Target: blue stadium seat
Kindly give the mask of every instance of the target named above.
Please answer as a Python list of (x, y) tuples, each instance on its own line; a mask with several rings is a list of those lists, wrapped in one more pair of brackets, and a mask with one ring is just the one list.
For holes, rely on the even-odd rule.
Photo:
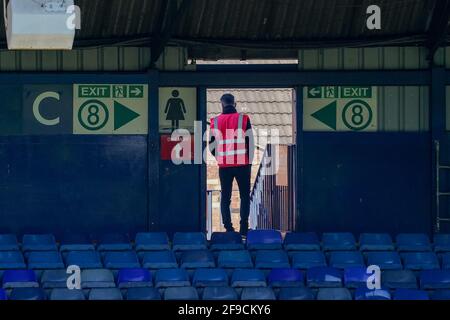
[(320, 288), (318, 291), (317, 296), (317, 300), (352, 300), (352, 296), (350, 292), (347, 288)]
[(0, 301), (8, 300), (8, 298), (5, 290), (1, 288), (0, 289)]
[(173, 251), (199, 250), (207, 250), (207, 242), (205, 234), (198, 232), (178, 232), (174, 234), (173, 241)]
[(127, 300), (161, 300), (161, 296), (158, 290), (159, 289), (147, 287), (140, 287), (138, 288), (130, 288), (127, 290), (126, 297)]
[(432, 300), (450, 300), (450, 290), (446, 289), (442, 289), (444, 290), (436, 290), (430, 294), (431, 301)]
[(367, 281), (370, 275), (370, 274), (367, 273), (367, 268), (365, 267), (348, 267), (350, 268), (345, 268), (344, 273), (344, 283), (345, 287), (350, 288), (356, 288), (363, 287), (367, 286)]
[(437, 252), (450, 252), (450, 234), (435, 234), (433, 243), (434, 245), (434, 251)]
[(440, 267), (438, 259), (434, 252), (408, 252), (402, 254), (405, 269), (416, 270), (426, 270), (439, 269)]
[(322, 247), (324, 251), (347, 251), (356, 250), (356, 244), (355, 237), (350, 233), (324, 233), (322, 236)]
[(366, 287), (361, 287), (355, 290), (355, 300), (391, 300), (391, 295), (389, 291), (384, 289), (375, 289), (371, 290)]
[(426, 234), (416, 233), (403, 233), (397, 235), (396, 240), (397, 250), (401, 252), (404, 251), (418, 252), (423, 251), (431, 251), (431, 245), (428, 237)]
[(67, 253), (65, 260), (66, 262), (66, 266), (74, 265), (78, 266), (82, 269), (99, 269), (103, 267), (103, 265), (99, 253), (95, 251), (72, 251)]
[(246, 245), (249, 250), (273, 250), (282, 249), (282, 237), (280, 232), (273, 230), (250, 230), (247, 235)]
[(98, 240), (97, 250), (100, 251), (127, 251), (132, 250), (132, 245), (131, 245), (129, 237), (127, 235), (118, 233), (108, 233), (110, 234), (106, 234), (100, 235), (100, 236)]
[(123, 297), (120, 290), (116, 288), (95, 288), (89, 291), (89, 300), (123, 300)]
[(425, 270), (420, 273), (420, 288), (425, 289), (450, 289), (450, 270)]
[(181, 287), (173, 288), (175, 287), (171, 287), (164, 290), (164, 300), (199, 300), (199, 298), (198, 293), (196, 289), (192, 287)]
[(143, 255), (142, 264), (144, 268), (151, 269), (159, 269), (178, 268), (178, 264), (175, 255), (172, 251), (166, 251), (162, 251), (146, 252)]
[(375, 265), (379, 266), (381, 270), (402, 270), (402, 263), (399, 254), (395, 251), (382, 251), (378, 252), (367, 252), (367, 265)]
[(223, 268), (253, 268), (253, 264), (251, 256), (249, 252), (245, 250), (237, 250), (233, 251), (220, 251), (218, 258), (218, 267)]
[(429, 300), (429, 296), (427, 292), (422, 290), (408, 289), (397, 289), (394, 294), (394, 300)]
[(49, 300), (60, 301), (79, 301), (86, 300), (86, 296), (84, 294), (82, 290), (72, 290), (65, 288), (56, 288), (51, 291), (50, 295)]
[(285, 235), (284, 246), (285, 250), (292, 251), (320, 251), (320, 243), (317, 234), (313, 232), (306, 233), (302, 233), (290, 232)]
[(7, 289), (11, 288), (30, 287), (40, 287), (35, 273), (33, 270), (6, 270), (3, 274), (2, 280), (3, 288)]
[(12, 234), (0, 234), (0, 251), (15, 251), (20, 250), (16, 235)]
[(292, 254), (292, 266), (293, 268), (302, 269), (308, 269), (312, 267), (323, 267), (327, 266), (326, 258), (325, 257), (324, 253), (320, 251), (307, 251), (303, 252), (296, 252)]
[(290, 268), (289, 258), (286, 252), (282, 250), (260, 250), (256, 252), (255, 261), (255, 268), (265, 269), (280, 268)]
[(95, 246), (88, 235), (72, 233), (68, 233), (63, 236), (63, 237), (60, 244), (60, 251), (62, 252), (73, 251), (91, 251), (95, 250)]
[(28, 258), (28, 269), (62, 269), (65, 267), (60, 253), (56, 251), (41, 252), (30, 252)]
[(315, 300), (315, 296), (311, 289), (303, 287), (284, 287), (280, 289), (280, 290), (278, 298), (280, 300)]
[(242, 250), (245, 248), (240, 234), (236, 232), (214, 232), (211, 237), (210, 246), (211, 250)]
[(153, 285), (152, 281), (152, 277), (150, 273), (147, 269), (137, 268), (126, 269), (119, 270), (117, 277), (117, 284), (119, 288), (145, 287), (150, 287)]
[(242, 290), (241, 296), (241, 300), (276, 300), (276, 297), (274, 292), (271, 288), (267, 287), (247, 287)]
[(65, 269), (60, 269), (62, 270), (46, 270), (42, 273), (41, 280), (41, 284), (44, 289), (61, 288), (67, 288), (67, 280), (69, 275), (67, 274)]
[(19, 251), (4, 251), (0, 252), (0, 269), (25, 269), (26, 265), (23, 257), (21, 252)]
[(233, 288), (227, 287), (206, 287), (203, 292), (202, 299), (203, 300), (222, 300), (229, 301), (238, 300), (238, 296), (236, 292)]
[(192, 282), (193, 286), (197, 287), (220, 286), (228, 286), (228, 277), (226, 273), (223, 269), (216, 268), (212, 269), (206, 268), (202, 268), (196, 270), (193, 276), (193, 280)]
[(343, 269), (349, 267), (363, 267), (365, 266), (364, 261), (362, 254), (358, 251), (335, 251), (330, 253), (330, 266), (333, 267)]
[(269, 274), (267, 279), (269, 286), (274, 287), (297, 287), (304, 286), (304, 277), (302, 272), (297, 269), (289, 268), (276, 268), (271, 270)]
[(15, 288), (11, 291), (9, 299), (12, 300), (46, 300), (46, 295), (44, 291), (40, 288), (34, 287), (31, 288), (29, 287), (25, 288)]
[(180, 267), (183, 268), (215, 268), (215, 262), (212, 253), (206, 250), (195, 250), (193, 251), (183, 251), (180, 260)]
[(111, 271), (107, 269), (88, 269), (86, 270), (82, 270), (81, 275), (81, 284), (82, 288), (86, 289), (93, 288), (113, 288), (117, 285), (115, 285), (114, 277)]
[(385, 233), (361, 233), (359, 241), (360, 251), (392, 251), (396, 249), (393, 243), (390, 235)]
[(147, 232), (145, 233), (140, 233), (136, 234), (135, 241), (135, 245), (136, 251), (145, 251), (166, 250), (170, 250), (169, 238), (165, 232)]
[(133, 251), (124, 251), (114, 252), (110, 251), (105, 254), (104, 259), (104, 263), (105, 267), (109, 269), (140, 268), (140, 263), (136, 253)]
[(314, 288), (329, 287), (342, 287), (342, 274), (340, 270), (335, 268), (329, 267), (312, 267), (307, 270), (307, 283), (308, 287)]
[(27, 251), (54, 251), (58, 250), (56, 242), (54, 236), (51, 234), (34, 234), (36, 235), (29, 234), (25, 234), (22, 239), (22, 250), (26, 252)]
[(266, 279), (264, 274), (261, 270), (255, 269), (237, 269), (232, 273), (231, 284), (232, 287), (261, 287), (266, 286)]
[(156, 272), (155, 279), (155, 287), (159, 288), (166, 287), (185, 287), (191, 285), (187, 271), (183, 269), (161, 269)]
[(382, 286), (391, 289), (413, 289), (417, 288), (417, 280), (415, 275), (413, 271), (409, 270), (388, 270), (382, 272), (381, 278), (382, 282)]
[(448, 253), (446, 253), (442, 254), (442, 269), (450, 269), (450, 252)]

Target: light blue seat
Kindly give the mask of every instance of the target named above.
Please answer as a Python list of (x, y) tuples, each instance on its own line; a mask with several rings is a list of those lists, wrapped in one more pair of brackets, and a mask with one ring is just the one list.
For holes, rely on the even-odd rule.
[(214, 232), (211, 237), (210, 246), (211, 250), (243, 250), (245, 247), (242, 241), (242, 238), (240, 234), (236, 232)]
[(288, 251), (320, 251), (321, 250), (319, 239), (316, 233), (312, 232), (305, 233), (295, 232), (290, 232), (285, 235), (284, 244), (284, 249)]
[(431, 301), (432, 300), (450, 300), (450, 290), (448, 289), (439, 289), (441, 290), (436, 290), (430, 294)]
[(299, 287), (304, 286), (304, 280), (303, 273), (297, 269), (289, 268), (274, 268), (269, 272), (267, 279), (268, 285), (275, 288), (280, 287)]
[(265, 269), (280, 268), (290, 268), (289, 258), (286, 252), (282, 250), (260, 250), (256, 252), (255, 261), (255, 268)]
[(119, 233), (107, 233), (109, 234), (104, 234), (99, 237), (98, 241), (97, 250), (100, 251), (127, 251), (132, 250), (132, 246), (128, 235)]
[(354, 289), (352, 288), (366, 287), (367, 285), (367, 281), (369, 277), (370, 275), (372, 275), (367, 273), (367, 268), (365, 267), (349, 267), (344, 269), (344, 283), (345, 287)]
[(188, 251), (197, 250), (207, 250), (207, 242), (206, 237), (204, 233), (196, 232), (178, 232), (174, 234), (173, 241), (173, 251), (183, 251), (190, 250)]
[(232, 251), (220, 251), (218, 258), (218, 267), (223, 268), (253, 268), (253, 264), (251, 256), (249, 252), (245, 250), (236, 250)]
[(227, 287), (206, 287), (203, 291), (202, 300), (214, 300), (229, 301), (238, 300), (238, 296), (236, 292), (233, 288)]
[(312, 267), (326, 267), (327, 265), (326, 259), (324, 253), (320, 251), (306, 251), (304, 252), (296, 252), (292, 254), (292, 266), (293, 268), (302, 269), (308, 269)]
[(393, 243), (392, 239), (390, 235), (385, 233), (362, 233), (360, 236), (359, 245), (361, 251), (392, 251), (396, 249)]
[(15, 251), (20, 250), (20, 249), (16, 235), (12, 234), (0, 234), (0, 251)]
[(137, 268), (130, 268), (132, 269), (126, 268), (128, 269), (122, 269), (118, 271), (117, 280), (117, 286), (120, 288), (144, 287), (150, 287), (153, 285), (152, 281), (152, 277), (150, 273), (147, 269)]
[(220, 286), (228, 286), (228, 278), (227, 274), (224, 269), (216, 268), (212, 269), (206, 268), (202, 268), (196, 270), (193, 276), (193, 280), (192, 282), (193, 286), (197, 287)]
[(318, 291), (317, 296), (317, 300), (352, 300), (352, 296), (350, 291), (346, 288), (320, 288)]
[(171, 251), (165, 250), (167, 251), (162, 251), (144, 252), (142, 259), (142, 267), (149, 269), (159, 269), (178, 268), (178, 264), (174, 253)]
[(166, 250), (170, 250), (169, 237), (168, 239), (167, 233), (163, 232), (148, 232), (144, 233), (137, 233), (135, 239), (135, 245), (136, 251), (145, 251)]
[(26, 252), (27, 251), (56, 251), (58, 250), (55, 238), (52, 234), (25, 234), (22, 239), (22, 250)]
[(41, 284), (44, 289), (61, 288), (67, 288), (67, 280), (69, 276), (69, 274), (67, 274), (66, 269), (61, 269), (59, 270), (47, 270), (43, 271), (41, 278)]
[(281, 233), (275, 230), (250, 230), (247, 235), (246, 245), (248, 250), (273, 250), (282, 249), (282, 238)]
[(330, 265), (331, 267), (343, 269), (349, 267), (363, 267), (365, 266), (364, 261), (362, 254), (358, 251), (335, 251), (330, 253)]
[(450, 270), (425, 270), (420, 272), (420, 289), (450, 289)]
[(62, 252), (75, 251), (91, 251), (95, 250), (95, 246), (94, 244), (91, 240), (89, 236), (82, 234), (70, 233), (66, 233), (63, 237), (60, 244), (60, 251)]
[(241, 296), (241, 300), (276, 300), (276, 297), (274, 291), (269, 287), (247, 287), (242, 290)]
[(375, 265), (379, 266), (381, 270), (402, 270), (402, 263), (399, 254), (395, 251), (382, 251), (378, 252), (367, 252), (367, 265)]
[(332, 287), (342, 287), (342, 273), (339, 269), (330, 267), (312, 267), (307, 270), (307, 283), (308, 287), (315, 288), (319, 288), (323, 287), (327, 288)]
[(183, 269), (161, 269), (156, 272), (155, 277), (155, 287), (159, 288), (168, 287), (185, 287), (191, 285), (187, 271)]
[(410, 289), (397, 289), (394, 294), (394, 300), (429, 300), (429, 296), (427, 292), (422, 290)]
[(67, 253), (66, 259), (66, 266), (76, 265), (82, 269), (98, 269), (103, 268), (103, 266), (99, 253), (95, 251), (72, 251)]
[(65, 267), (60, 253), (56, 251), (49, 251), (47, 252), (30, 252), (28, 258), (28, 269), (62, 269)]
[(84, 294), (82, 290), (72, 290), (65, 288), (56, 288), (51, 291), (50, 295), (49, 300), (60, 301), (79, 301), (86, 300), (86, 296)]
[(23, 257), (21, 252), (19, 251), (0, 251), (0, 269), (4, 270), (5, 269), (25, 269), (26, 265)]
[(123, 297), (120, 290), (116, 288), (95, 288), (90, 290), (89, 295), (89, 300), (118, 300), (123, 300)]
[(9, 299), (12, 300), (42, 300), (46, 300), (46, 295), (44, 291), (40, 288), (36, 287), (23, 287), (21, 288), (15, 288), (11, 291)]
[(188, 268), (192, 269), (197, 268), (215, 268), (215, 263), (214, 258), (211, 252), (206, 250), (196, 250), (192, 251), (183, 251), (180, 260), (180, 268)]
[(278, 300), (315, 300), (315, 296), (311, 289), (303, 287), (285, 287), (281, 288), (279, 293)]
[(261, 270), (255, 269), (237, 269), (232, 273), (231, 286), (234, 287), (261, 287), (266, 286), (266, 279), (264, 274)]
[(366, 287), (361, 287), (355, 290), (355, 300), (391, 300), (391, 295), (389, 291), (384, 289), (369, 289)]
[(83, 289), (98, 288), (115, 288), (115, 282), (114, 277), (111, 271), (107, 269), (85, 269), (87, 270), (82, 270), (81, 275), (81, 285)]
[(133, 251), (126, 251), (112, 252), (110, 251), (105, 253), (104, 260), (104, 266), (109, 269), (122, 269), (141, 268), (140, 263), (136, 253)]
[(195, 288), (191, 287), (181, 287), (173, 288), (175, 287), (171, 287), (164, 290), (164, 300), (188, 300), (186, 301), (195, 300), (199, 300), (199, 296), (197, 291)]
[(145, 287), (137, 287), (133, 288), (129, 288), (127, 291), (126, 296), (126, 300), (161, 300), (161, 296), (159, 291), (155, 288)]
[(410, 252), (431, 251), (432, 248), (428, 237), (426, 234), (416, 233), (402, 233), (397, 235), (396, 240), (397, 250), (401, 252), (410, 251)]
[(421, 270), (426, 270), (439, 269), (440, 267), (438, 259), (434, 252), (407, 252), (402, 254), (405, 269), (416, 270), (420, 271)]
[(435, 234), (433, 243), (435, 252), (450, 252), (450, 234)]
[(324, 251), (349, 251), (356, 250), (356, 244), (355, 237), (350, 233), (324, 233), (322, 236), (322, 247)]
[(2, 284), (3, 288), (8, 289), (12, 288), (33, 287), (39, 287), (39, 285), (36, 274), (33, 270), (5, 270), (3, 274), (2, 280)]
[(382, 286), (389, 289), (397, 289), (401, 288), (408, 289), (413, 289), (417, 288), (417, 280), (415, 275), (413, 271), (409, 270), (388, 270), (382, 272), (381, 278), (382, 282)]

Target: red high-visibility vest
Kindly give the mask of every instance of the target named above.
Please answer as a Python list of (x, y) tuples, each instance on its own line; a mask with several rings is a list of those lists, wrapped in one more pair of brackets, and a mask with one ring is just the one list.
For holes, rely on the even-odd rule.
[(215, 136), (216, 147), (215, 148), (215, 156), (220, 168), (227, 167), (235, 167), (249, 164), (249, 159), (246, 148), (245, 137), (245, 133), (249, 119), (248, 116), (240, 113), (232, 113), (228, 114), (222, 114), (212, 119), (211, 120), (211, 134)]

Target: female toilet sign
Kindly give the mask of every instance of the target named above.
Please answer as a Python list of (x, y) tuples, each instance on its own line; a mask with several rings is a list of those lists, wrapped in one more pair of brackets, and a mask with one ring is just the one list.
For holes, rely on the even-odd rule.
[(193, 132), (194, 128), (194, 123), (197, 118), (197, 89), (184, 87), (185, 88), (164, 87), (159, 89), (159, 128), (160, 133), (170, 133), (178, 129), (184, 129)]

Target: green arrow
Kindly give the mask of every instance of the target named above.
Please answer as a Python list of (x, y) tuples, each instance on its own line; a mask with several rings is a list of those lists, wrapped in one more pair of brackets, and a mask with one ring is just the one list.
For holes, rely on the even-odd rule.
[(321, 109), (312, 114), (312, 118), (313, 117), (326, 125), (331, 128), (335, 130), (336, 130), (336, 117), (337, 103), (338, 102), (334, 101)]
[(120, 103), (116, 101), (114, 101), (114, 130), (116, 130), (122, 127), (135, 119), (140, 116), (140, 115), (129, 108)]

